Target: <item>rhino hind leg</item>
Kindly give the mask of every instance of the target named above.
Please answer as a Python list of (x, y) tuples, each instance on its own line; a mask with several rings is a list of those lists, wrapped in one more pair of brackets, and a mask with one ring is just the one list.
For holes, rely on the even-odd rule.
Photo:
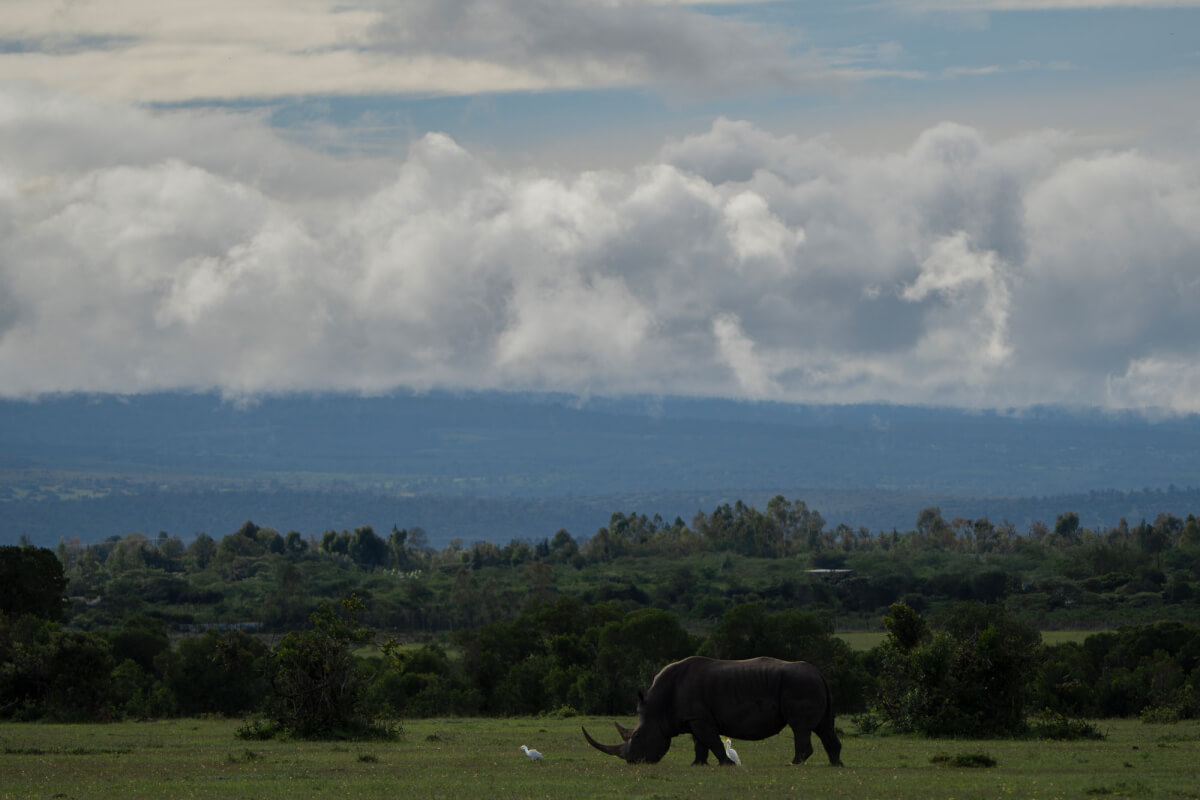
[(833, 722), (832, 715), (828, 715), (816, 728), (816, 732), (822, 743), (832, 766), (843, 766), (840, 756), (842, 746), (836, 734)]

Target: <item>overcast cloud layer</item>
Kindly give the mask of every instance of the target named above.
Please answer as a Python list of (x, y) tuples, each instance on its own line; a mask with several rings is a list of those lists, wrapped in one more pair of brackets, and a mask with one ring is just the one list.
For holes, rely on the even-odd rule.
[(641, 0), (227, 0), (173, 5), (168, 15), (157, 0), (62, 2), (58, 0), (6, 0), (0, 24), (0, 80), (37, 75), (43, 83), (72, 91), (140, 102), (185, 102), (197, 99), (262, 98), (297, 95), (413, 93), (462, 94), (503, 91), (640, 86), (651, 83), (688, 93), (755, 86), (787, 86), (832, 78), (810, 59), (787, 52), (792, 39), (761, 24), (696, 11), (705, 4)]
[(1200, 410), (1200, 165), (1123, 150), (1088, 150), (1064, 134), (1042, 132), (998, 141), (951, 122), (929, 127), (906, 148), (875, 156), (847, 153), (827, 140), (778, 137), (745, 122), (719, 119), (710, 128), (664, 144), (656, 157), (630, 169), (568, 173), (497, 166), (439, 133), (425, 135), (393, 162), (341, 160), (288, 143), (252, 115), (149, 111), (124, 104), (11, 86), (0, 92), (0, 394), (11, 397), (75, 391), (124, 393), (214, 387), (231, 395), (304, 390), (386, 391), (397, 388), (546, 389), (578, 393), (650, 392), (825, 402), (887, 401), (998, 408), (1043, 403)]

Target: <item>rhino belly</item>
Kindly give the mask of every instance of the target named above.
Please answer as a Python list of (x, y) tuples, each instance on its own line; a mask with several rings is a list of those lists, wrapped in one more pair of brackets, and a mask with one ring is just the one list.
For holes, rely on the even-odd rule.
[(721, 704), (714, 715), (720, 734), (736, 739), (747, 740), (760, 740), (776, 735), (782, 730), (786, 723), (777, 702), (761, 698)]

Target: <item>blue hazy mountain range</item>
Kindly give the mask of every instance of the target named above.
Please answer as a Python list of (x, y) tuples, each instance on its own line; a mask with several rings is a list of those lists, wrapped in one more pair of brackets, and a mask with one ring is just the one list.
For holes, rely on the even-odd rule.
[(762, 507), (774, 493), (805, 500), (831, 522), (882, 530), (910, 528), (921, 507), (938, 504), (946, 515), (1009, 519), (1020, 526), (1075, 509), (1087, 525), (1114, 525), (1118, 517), (1190, 512), (1200, 483), (1200, 418), (1153, 420), (1137, 415), (1043, 408), (1004, 413), (890, 406), (807, 406), (666, 397), (580, 398), (555, 395), (434, 393), (368, 397), (340, 395), (269, 397), (233, 404), (214, 394), (50, 397), (35, 402), (0, 401), (0, 541), (15, 541), (22, 533), (41, 543), (76, 534), (86, 541), (132, 532), (224, 535), (248, 519), (280, 529), (311, 533), (370, 524), (379, 528), (423, 526), (434, 544), (450, 540), (541, 538), (563, 528), (588, 536), (616, 510), (685, 518), (737, 499)]

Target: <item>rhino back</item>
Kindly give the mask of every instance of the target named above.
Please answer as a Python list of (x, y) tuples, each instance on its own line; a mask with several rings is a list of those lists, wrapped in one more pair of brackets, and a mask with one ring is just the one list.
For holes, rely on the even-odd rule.
[(686, 725), (696, 719), (714, 719), (721, 734), (744, 740), (758, 740), (777, 734), (789, 722), (799, 721), (802, 726), (811, 729), (825, 715), (828, 696), (823, 678), (816, 667), (805, 662), (788, 662), (770, 658), (758, 658), (739, 661), (724, 661), (693, 657), (680, 673), (675, 689), (675, 709), (679, 725)]

